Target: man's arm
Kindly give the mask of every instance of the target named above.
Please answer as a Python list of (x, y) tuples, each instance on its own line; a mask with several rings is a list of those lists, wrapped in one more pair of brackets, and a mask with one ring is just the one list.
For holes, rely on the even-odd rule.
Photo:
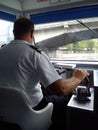
[(46, 88), (47, 90), (45, 91), (50, 91), (51, 90), (55, 95), (55, 93), (61, 95), (69, 94), (71, 92), (81, 83), (81, 80), (82, 82), (85, 78), (86, 77), (90, 74), (86, 71), (84, 70), (77, 70), (72, 74), (74, 75), (70, 78), (63, 80), (64, 79), (60, 79), (56, 81), (50, 85)]

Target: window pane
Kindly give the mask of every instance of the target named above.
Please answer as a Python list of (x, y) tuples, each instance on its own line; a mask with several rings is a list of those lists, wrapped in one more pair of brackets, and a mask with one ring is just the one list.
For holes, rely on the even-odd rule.
[(0, 47), (4, 44), (6, 44), (12, 40), (13, 38), (13, 29), (12, 31), (13, 27), (13, 22), (11, 22), (4, 20), (0, 19)]
[(81, 19), (69, 21), (62, 21), (55, 23), (39, 24), (35, 25), (35, 37), (36, 45), (40, 47), (51, 59), (57, 59), (74, 60), (98, 60), (98, 22), (98, 18), (90, 18), (86, 19)]

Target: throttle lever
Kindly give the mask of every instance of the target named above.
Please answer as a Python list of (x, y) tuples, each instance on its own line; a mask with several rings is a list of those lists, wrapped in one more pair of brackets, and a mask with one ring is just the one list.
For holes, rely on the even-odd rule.
[(88, 96), (89, 98), (91, 96), (89, 84), (89, 78), (87, 77), (82, 81), (85, 82), (85, 86), (78, 86), (73, 92), (74, 95), (76, 95), (78, 100), (81, 101), (86, 101)]
[(87, 97), (90, 97), (91, 95), (90, 91), (89, 80), (88, 76), (84, 79), (85, 81), (87, 92), (86, 93)]

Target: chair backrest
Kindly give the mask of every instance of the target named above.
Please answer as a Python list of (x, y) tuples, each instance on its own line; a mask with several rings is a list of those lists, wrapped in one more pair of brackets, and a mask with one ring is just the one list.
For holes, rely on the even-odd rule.
[(25, 92), (19, 89), (11, 87), (0, 87), (0, 122), (7, 122), (19, 125), (20, 126), (22, 130), (48, 130), (48, 129), (51, 124), (51, 118), (53, 109), (53, 105), (52, 103), (48, 103), (48, 105), (44, 108), (40, 110), (36, 110), (32, 109), (31, 105), (30, 104), (28, 96), (25, 93)]

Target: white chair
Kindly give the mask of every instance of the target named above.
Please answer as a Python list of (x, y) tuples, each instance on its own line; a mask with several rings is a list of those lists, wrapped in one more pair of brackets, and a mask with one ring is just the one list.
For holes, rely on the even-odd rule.
[(40, 110), (36, 110), (32, 109), (31, 105), (30, 104), (29, 99), (25, 92), (22, 91), (22, 90), (11, 87), (0, 87), (0, 122), (6, 122), (16, 124), (20, 126), (21, 128), (21, 130), (48, 130), (48, 129), (51, 124), (51, 118), (53, 109), (53, 105), (52, 103), (48, 103), (48, 105), (44, 108)]

